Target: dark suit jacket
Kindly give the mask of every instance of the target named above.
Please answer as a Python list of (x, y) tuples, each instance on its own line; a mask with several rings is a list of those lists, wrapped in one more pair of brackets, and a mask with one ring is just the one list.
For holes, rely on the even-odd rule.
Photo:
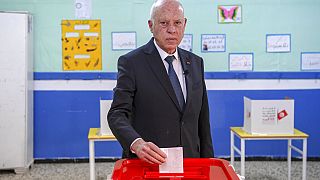
[(123, 157), (137, 157), (129, 151), (131, 143), (137, 138), (142, 138), (146, 141), (150, 141), (161, 147), (170, 147), (183, 146), (184, 157), (213, 157), (213, 150), (209, 120), (209, 112), (206, 88), (204, 78), (204, 72), (203, 59), (187, 51), (178, 48), (178, 53), (185, 73), (187, 93), (187, 97), (185, 109), (181, 111), (169, 78), (162, 60), (155, 46), (152, 38), (147, 44), (120, 57), (118, 61), (118, 77), (117, 84), (114, 90), (114, 96), (112, 105), (108, 115), (108, 122), (111, 129), (123, 148)]

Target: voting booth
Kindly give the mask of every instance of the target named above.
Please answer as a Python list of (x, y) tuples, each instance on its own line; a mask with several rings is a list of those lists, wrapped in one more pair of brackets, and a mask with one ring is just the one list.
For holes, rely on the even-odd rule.
[(294, 134), (294, 99), (266, 100), (254, 100), (244, 96), (244, 124), (243, 129), (247, 132), (253, 134)]
[(107, 115), (109, 110), (110, 110), (112, 102), (112, 100), (100, 100), (100, 135), (113, 135), (113, 134), (110, 128), (109, 127), (107, 119)]

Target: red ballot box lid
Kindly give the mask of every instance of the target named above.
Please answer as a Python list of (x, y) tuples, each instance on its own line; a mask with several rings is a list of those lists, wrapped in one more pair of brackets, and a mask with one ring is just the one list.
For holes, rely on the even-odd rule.
[(124, 159), (118, 160), (115, 164), (112, 176), (112, 180), (132, 180), (155, 179), (172, 179), (179, 180), (177, 179), (189, 180), (201, 179), (232, 180), (237, 180), (239, 179), (233, 168), (230, 165), (228, 161), (222, 159), (212, 158), (185, 158), (183, 163), (184, 165), (184, 173), (159, 173), (159, 165), (155, 164), (151, 164), (142, 161), (138, 159)]

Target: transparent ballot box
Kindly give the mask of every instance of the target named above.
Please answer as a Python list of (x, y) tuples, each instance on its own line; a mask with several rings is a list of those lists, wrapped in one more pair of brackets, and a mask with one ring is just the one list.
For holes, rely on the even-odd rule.
[(138, 159), (124, 159), (118, 160), (115, 164), (111, 180), (132, 180), (155, 179), (164, 179), (177, 180), (181, 179), (186, 180), (204, 179), (228, 180), (237, 180), (239, 179), (232, 166), (230, 166), (229, 162), (225, 160), (213, 158), (185, 158), (183, 163), (184, 165), (184, 173), (159, 173), (159, 165), (155, 164), (150, 164), (142, 161)]

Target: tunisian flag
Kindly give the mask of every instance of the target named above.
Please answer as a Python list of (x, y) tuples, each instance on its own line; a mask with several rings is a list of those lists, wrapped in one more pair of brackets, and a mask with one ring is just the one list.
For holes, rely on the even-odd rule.
[(278, 113), (277, 115), (278, 117), (279, 122), (280, 120), (288, 115), (287, 111), (285, 110), (283, 110), (279, 112)]

